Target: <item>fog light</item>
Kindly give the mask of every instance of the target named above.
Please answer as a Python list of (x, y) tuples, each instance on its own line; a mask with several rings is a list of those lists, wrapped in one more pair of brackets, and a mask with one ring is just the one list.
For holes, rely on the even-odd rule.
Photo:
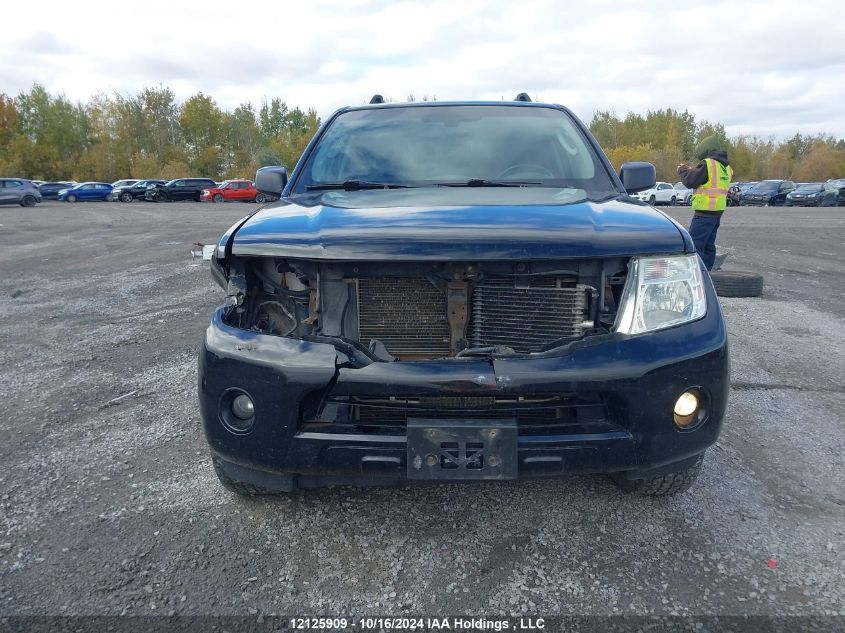
[(234, 398), (231, 405), (231, 409), (234, 416), (241, 420), (250, 420), (254, 415), (254, 404), (250, 397), (245, 394), (241, 394)]
[[(691, 391), (687, 391), (680, 396), (676, 402), (674, 409), (675, 414), (682, 417), (690, 416), (697, 410), (699, 402), (697, 394)], [(239, 398), (245, 398), (245, 396), (239, 396)]]
[(674, 421), (680, 427), (687, 427), (692, 425), (696, 420), (700, 402), (698, 393), (693, 390), (687, 390), (676, 401), (674, 408)]

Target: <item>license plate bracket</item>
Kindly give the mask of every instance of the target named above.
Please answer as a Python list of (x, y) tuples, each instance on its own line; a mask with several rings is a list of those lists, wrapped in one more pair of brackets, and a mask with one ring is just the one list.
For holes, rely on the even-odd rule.
[(409, 418), (407, 424), (407, 475), (409, 479), (446, 480), (492, 480), (513, 479), (517, 477), (517, 453), (518, 436), (516, 418), (510, 418), (491, 420), (439, 419)]

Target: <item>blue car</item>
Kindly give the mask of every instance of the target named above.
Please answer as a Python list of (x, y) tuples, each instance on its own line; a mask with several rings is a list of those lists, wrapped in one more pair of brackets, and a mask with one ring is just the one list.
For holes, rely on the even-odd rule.
[(70, 188), (59, 191), (57, 198), (60, 201), (74, 202), (79, 201), (92, 201), (90, 200), (104, 201), (109, 200), (111, 196), (113, 188), (111, 184), (96, 182), (85, 182), (76, 185)]
[(565, 107), (531, 102), (524, 93), (513, 102), (439, 102), (371, 105), (341, 109), (322, 125), (290, 176), (284, 166), (259, 169), (255, 183), (260, 192), (280, 199), (235, 224), (219, 241), (211, 259), (211, 274), (228, 295), (213, 316), (199, 354), (199, 403), (216, 473), (223, 486), (242, 495), (287, 493), (299, 488), (345, 484), (362, 486), (609, 474), (623, 490), (646, 496), (685, 492), (697, 478), (707, 449), (719, 437), (729, 391), (728, 336), (714, 286), (685, 228), (631, 195), (655, 186), (655, 167), (647, 163), (625, 163), (617, 175), (587, 128)]

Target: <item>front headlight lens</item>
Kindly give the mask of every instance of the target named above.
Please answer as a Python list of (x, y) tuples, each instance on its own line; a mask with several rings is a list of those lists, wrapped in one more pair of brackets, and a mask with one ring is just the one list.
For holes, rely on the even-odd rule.
[(670, 327), (695, 320), (704, 316), (707, 308), (703, 277), (697, 255), (633, 258), (629, 270), (629, 277), (621, 302), (616, 331), (627, 334), (638, 334)]

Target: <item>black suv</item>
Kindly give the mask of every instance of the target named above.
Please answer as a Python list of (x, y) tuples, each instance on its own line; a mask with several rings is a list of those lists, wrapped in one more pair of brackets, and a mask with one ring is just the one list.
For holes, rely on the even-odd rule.
[(115, 188), (112, 193), (112, 199), (124, 202), (130, 202), (137, 199), (144, 200), (147, 189), (153, 187), (166, 185), (166, 181), (154, 179), (152, 180), (141, 180), (131, 185)]
[(792, 181), (780, 180), (763, 180), (741, 194), (741, 204), (745, 206), (782, 206), (785, 204), (787, 195), (795, 189), (795, 185)]
[(216, 182), (208, 178), (182, 178), (172, 180), (162, 185), (155, 185), (147, 187), (144, 196), (145, 200), (160, 202), (188, 200), (201, 201), (201, 194), (204, 189), (216, 187)]
[(282, 198), (235, 224), (220, 240), (211, 259), (211, 274), (228, 295), (206, 331), (199, 362), (199, 401), (215, 468), (222, 484), (242, 494), (278, 493), (318, 485), (490, 480), (609, 472), (625, 491), (656, 495), (679, 493), (691, 485), (700, 470), (705, 450), (717, 440), (726, 408), (729, 384), (727, 333), (713, 284), (686, 230), (672, 219), (629, 195), (655, 186), (655, 168), (647, 163), (625, 163), (618, 176), (587, 128), (565, 107), (527, 102), (514, 102), (382, 104), (341, 109), (321, 127), (290, 177), (282, 166), (262, 168), (255, 177), (258, 191)]

